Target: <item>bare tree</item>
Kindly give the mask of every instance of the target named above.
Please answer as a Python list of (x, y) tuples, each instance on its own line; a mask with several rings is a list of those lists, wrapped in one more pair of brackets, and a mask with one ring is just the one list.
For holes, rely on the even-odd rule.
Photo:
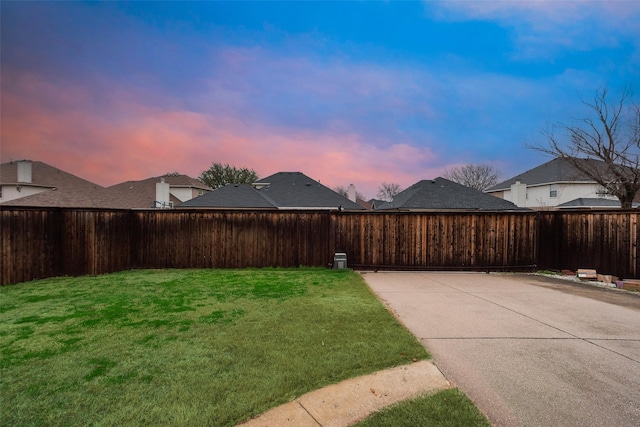
[(378, 188), (377, 198), (383, 200), (388, 201), (392, 201), (395, 195), (402, 191), (402, 187), (396, 183), (389, 183), (383, 182)]
[(241, 183), (252, 184), (258, 180), (258, 176), (254, 170), (246, 168), (239, 168), (233, 167), (228, 164), (216, 163), (214, 162), (208, 170), (202, 172), (199, 179), (208, 186), (214, 189), (221, 187), (227, 184), (232, 184)]
[(619, 98), (613, 102), (607, 98), (609, 91), (605, 88), (596, 91), (594, 98), (591, 102), (582, 101), (591, 111), (591, 116), (578, 120), (573, 124), (558, 123), (543, 132), (547, 143), (530, 147), (552, 156), (565, 158), (571, 165), (603, 187), (610, 194), (618, 198), (623, 209), (630, 209), (636, 194), (640, 189), (640, 106), (631, 103), (632, 92), (631, 87), (626, 87)]
[(446, 170), (444, 174), (444, 178), (462, 185), (482, 191), (498, 183), (501, 174), (492, 165), (482, 165), (466, 164), (468, 165), (452, 167)]
[[(333, 188), (333, 190), (343, 196), (348, 198), (348, 186), (337, 186)], [(364, 195), (356, 190), (356, 200), (366, 200)]]

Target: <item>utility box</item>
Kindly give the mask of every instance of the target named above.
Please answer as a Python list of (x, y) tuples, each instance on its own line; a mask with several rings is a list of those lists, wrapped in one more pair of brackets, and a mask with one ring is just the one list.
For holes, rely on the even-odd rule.
[(335, 253), (334, 257), (333, 268), (334, 269), (346, 269), (347, 267), (347, 257), (346, 253)]
[(577, 272), (577, 277), (581, 280), (597, 280), (597, 273), (595, 269), (578, 269)]

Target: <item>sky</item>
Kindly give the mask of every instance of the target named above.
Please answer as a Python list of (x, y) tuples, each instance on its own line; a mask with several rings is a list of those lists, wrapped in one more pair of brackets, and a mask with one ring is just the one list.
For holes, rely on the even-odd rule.
[(582, 101), (590, 101), (598, 90), (606, 87), (614, 97), (630, 84), (636, 91), (633, 102), (640, 101), (640, 1), (330, 1), (68, 2), (0, 1), (1, 118), (0, 163), (24, 159), (42, 161), (103, 186), (175, 172), (197, 177), (215, 162), (254, 169), (261, 178), (282, 171), (299, 171), (332, 188), (353, 184), (365, 198), (375, 197), (381, 182), (397, 183), (405, 188), (420, 180), (441, 177), (448, 168), (468, 164), (490, 164), (506, 179), (551, 160), (529, 146), (545, 142), (541, 132), (556, 122), (569, 123), (590, 113)]

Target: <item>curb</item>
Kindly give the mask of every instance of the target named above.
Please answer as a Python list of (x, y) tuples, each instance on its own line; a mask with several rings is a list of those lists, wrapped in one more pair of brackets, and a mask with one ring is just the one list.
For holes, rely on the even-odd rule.
[(244, 427), (271, 427), (282, 426), (311, 427), (348, 427), (366, 418), (375, 411), (398, 402), (432, 392), (453, 387), (432, 361), (420, 361), (414, 363), (376, 372), (372, 374), (346, 380), (305, 394), (288, 403), (274, 408), (256, 417), (238, 425)]

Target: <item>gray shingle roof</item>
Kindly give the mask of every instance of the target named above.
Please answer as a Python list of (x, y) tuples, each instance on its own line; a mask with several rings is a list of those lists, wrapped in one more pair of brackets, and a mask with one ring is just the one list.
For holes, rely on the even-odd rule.
[[(30, 185), (62, 189), (89, 188), (104, 188), (99, 185), (69, 173), (50, 165), (40, 161), (30, 161), (32, 165), (31, 169), (32, 171), (31, 184), (26, 184), (22, 183), (22, 185)], [(12, 161), (6, 163), (0, 164), (0, 184), (14, 184), (18, 183), (18, 161)]]
[[(11, 206), (58, 207), (85, 208), (109, 208), (114, 209), (153, 208), (156, 195), (156, 185), (162, 177), (173, 187), (204, 189), (210, 189), (200, 181), (186, 175), (172, 174), (135, 181), (128, 181), (105, 188), (73, 175), (42, 162), (32, 161), (32, 181), (34, 186), (48, 187), (47, 191), (6, 202), (2, 205)], [(17, 162), (0, 164), (0, 179), (2, 184), (13, 183), (17, 182)], [(171, 194), (170, 199), (175, 205), (180, 204), (179, 200)]]
[(508, 201), (459, 184), (440, 177), (432, 180), (422, 180), (396, 195), (388, 205), (384, 205), (377, 209), (440, 210), (523, 210), (512, 203)]
[(231, 207), (236, 208), (275, 208), (278, 206), (264, 194), (250, 185), (246, 184), (228, 184), (224, 186), (190, 200), (181, 203), (178, 207), (204, 207), (227, 208)]
[(304, 208), (336, 208), (340, 207), (351, 210), (360, 210), (364, 209), (363, 207), (300, 172), (280, 172), (261, 179), (256, 183), (268, 183), (269, 185), (264, 187), (260, 190), (277, 203), (279, 207)]
[[(600, 198), (578, 198), (562, 204), (561, 204), (556, 207), (561, 209), (565, 208), (620, 208), (621, 205), (619, 200)], [(633, 207), (636, 208), (640, 205), (637, 203), (633, 203)]]
[(203, 195), (182, 204), (178, 207), (243, 208), (274, 208), (311, 209), (315, 208), (322, 209), (336, 209), (341, 208), (351, 210), (363, 210), (363, 207), (314, 180), (300, 172), (280, 172), (261, 179), (252, 186), (246, 185), (227, 185), (208, 194)]
[(100, 207), (101, 202), (99, 193), (105, 189), (99, 185), (40, 161), (31, 161), (32, 178), (30, 183), (17, 183), (17, 161), (0, 164), (0, 185), (16, 185), (38, 187), (46, 190), (33, 195), (3, 202), (3, 205), (12, 206), (83, 207)]
[[(488, 188), (485, 192), (509, 190), (512, 184), (518, 181), (529, 186), (562, 182), (593, 182), (595, 181), (576, 168), (565, 158), (556, 158), (550, 161), (525, 172)], [(605, 162), (591, 159), (577, 159), (592, 168), (602, 168)]]
[[(109, 201), (111, 208), (140, 209), (153, 208), (156, 197), (156, 185), (162, 179), (172, 187), (185, 187), (197, 189), (209, 190), (209, 188), (200, 181), (187, 175), (173, 174), (168, 174), (161, 176), (148, 178), (143, 180), (135, 181), (127, 181), (105, 188), (105, 196)], [(176, 207), (181, 201), (171, 194), (170, 199)]]

